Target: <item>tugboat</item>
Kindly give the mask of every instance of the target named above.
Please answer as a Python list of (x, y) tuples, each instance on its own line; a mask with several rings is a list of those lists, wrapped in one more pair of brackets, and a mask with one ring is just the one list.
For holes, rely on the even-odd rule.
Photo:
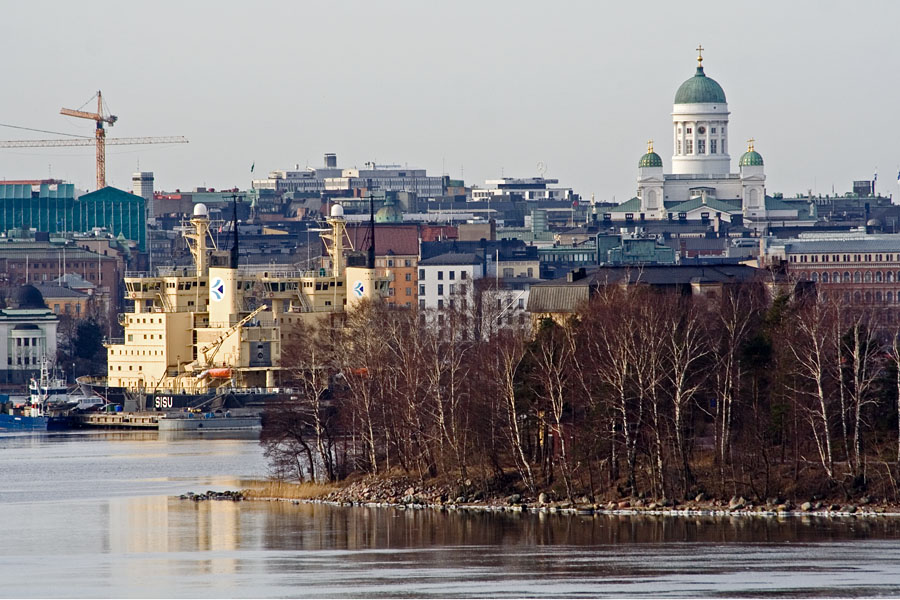
[(65, 380), (55, 378), (51, 379), (47, 358), (42, 357), (40, 380), (31, 379), (28, 388), (29, 395), (20, 401), (6, 397), (6, 401), (2, 403), (3, 409), (0, 413), (0, 429), (6, 430), (43, 431), (68, 429), (72, 424), (69, 416), (70, 400)]

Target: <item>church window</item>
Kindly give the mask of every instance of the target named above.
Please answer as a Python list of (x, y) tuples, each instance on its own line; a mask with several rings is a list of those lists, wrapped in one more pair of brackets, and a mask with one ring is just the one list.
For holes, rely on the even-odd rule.
[(713, 139), (714, 140), (710, 140), (710, 154), (716, 154), (717, 152), (717, 140)]
[(685, 154), (689, 154), (687, 155), (693, 154), (693, 147), (692, 140), (689, 139), (685, 141)]
[(705, 140), (703, 139), (699, 139), (697, 143), (698, 154), (704, 154), (706, 153)]

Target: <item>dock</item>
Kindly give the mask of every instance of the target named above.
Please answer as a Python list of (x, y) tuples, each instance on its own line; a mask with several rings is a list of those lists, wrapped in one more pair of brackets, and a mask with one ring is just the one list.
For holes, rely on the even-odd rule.
[(132, 429), (158, 429), (160, 413), (129, 413), (121, 412), (119, 413), (94, 413), (78, 415), (72, 418), (76, 426), (87, 428)]
[(116, 413), (95, 413), (73, 416), (75, 426), (83, 428), (132, 429), (153, 429), (161, 431), (214, 431), (259, 430), (261, 426), (261, 417), (258, 413), (253, 414), (221, 415), (147, 412), (120, 412)]

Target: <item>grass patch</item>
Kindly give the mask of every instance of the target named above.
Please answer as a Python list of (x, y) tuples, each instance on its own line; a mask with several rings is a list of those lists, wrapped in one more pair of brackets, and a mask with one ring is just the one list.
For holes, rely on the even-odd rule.
[(244, 497), (248, 499), (276, 498), (283, 499), (312, 499), (321, 498), (338, 489), (339, 486), (313, 482), (296, 483), (280, 481), (258, 481), (256, 482), (247, 482), (252, 486), (244, 491)]

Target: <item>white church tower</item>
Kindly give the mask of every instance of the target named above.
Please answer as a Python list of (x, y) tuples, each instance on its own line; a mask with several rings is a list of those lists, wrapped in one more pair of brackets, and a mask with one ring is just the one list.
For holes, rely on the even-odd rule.
[(728, 120), (729, 114), (725, 95), (721, 86), (713, 79), (705, 75), (702, 63), (702, 46), (698, 46), (698, 65), (695, 75), (683, 83), (676, 92), (672, 113), (673, 121), (674, 151), (672, 165), (672, 174), (688, 174), (721, 175), (728, 174), (730, 170), (730, 157), (728, 153)]

